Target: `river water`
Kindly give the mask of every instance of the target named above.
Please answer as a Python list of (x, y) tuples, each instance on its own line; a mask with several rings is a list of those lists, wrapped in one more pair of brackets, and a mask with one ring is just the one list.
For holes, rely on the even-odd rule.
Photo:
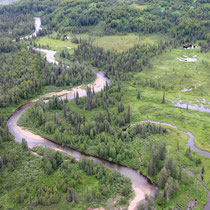
[[(31, 105), (31, 102), (16, 111), (10, 118), (7, 123), (8, 128), (10, 132), (14, 135), (15, 141), (20, 142), (22, 141), (22, 138), (25, 138), (27, 142), (29, 147), (41, 146), (50, 148), (67, 153), (73, 157), (78, 160), (82, 157), (90, 158), (97, 162), (101, 163), (107, 167), (114, 170), (127, 177), (131, 180), (133, 191), (134, 189), (135, 197), (131, 201), (128, 209), (131, 210), (135, 209), (140, 201), (144, 199), (146, 195), (149, 195), (155, 197), (156, 192), (156, 188), (147, 178), (140, 174), (140, 172), (136, 170), (103, 160), (101, 158), (93, 157), (67, 147), (59, 145), (32, 133), (32, 132), (24, 130), (18, 126), (17, 127), (17, 122), (20, 117), (23, 113), (27, 107)], [(97, 78), (93, 84), (88, 85), (89, 87), (94, 88), (94, 91), (97, 92), (101, 91), (107, 83), (110, 84), (110, 80), (105, 76), (104, 72), (98, 70), (96, 73)], [(70, 91), (62, 91), (59, 93), (54, 93), (47, 96), (58, 95), (64, 95), (59, 97), (61, 99), (68, 98), (68, 100), (73, 99), (76, 91), (78, 92), (80, 97), (86, 96), (86, 90), (83, 86), (79, 86), (74, 88)], [(39, 51), (44, 53), (47, 61), (59, 65), (58, 61), (56, 61), (55, 56), (56, 52), (51, 50), (38, 48), (33, 48), (34, 50)], [(35, 22), (36, 30), (33, 34), (36, 36), (37, 32), (38, 32), (41, 25), (41, 20), (39, 21), (40, 18), (35, 18)], [(30, 38), (30, 36), (27, 37)]]
[(188, 103), (187, 103), (180, 99), (181, 100), (175, 100), (167, 98), (168, 100), (172, 102), (173, 106), (181, 108), (193, 110), (202, 112), (206, 112), (210, 113), (210, 109), (209, 102), (205, 102), (207, 101), (204, 99), (205, 103), (203, 102), (202, 102), (199, 104), (190, 104), (190, 103), (195, 102), (199, 103), (198, 102), (199, 102), (199, 100), (193, 101), (189, 101), (189, 103)]
[(187, 146), (191, 148), (192, 150), (197, 152), (207, 157), (208, 158), (210, 158), (210, 152), (203, 150), (200, 149), (195, 146), (194, 139), (194, 135), (190, 132), (186, 132), (179, 129), (178, 128), (177, 126), (167, 123), (162, 122), (158, 122), (150, 120), (144, 120), (146, 121), (141, 121), (131, 124), (130, 127), (131, 127), (139, 123), (147, 123), (147, 122), (156, 124), (163, 125), (170, 127), (171, 127), (178, 130), (183, 133), (188, 135), (189, 136)]
[(30, 39), (28, 38), (36, 37), (37, 36), (39, 31), (42, 30), (41, 25), (41, 18), (37, 17), (34, 18), (35, 22), (34, 27), (35, 25), (35, 29), (34, 33), (33, 33), (30, 35), (24, 36), (26, 37), (22, 37), (18, 40)]
[[(21, 142), (24, 137), (27, 142), (29, 147), (43, 146), (67, 153), (72, 156), (77, 160), (78, 160), (82, 157), (90, 158), (97, 162), (104, 164), (107, 167), (114, 170), (127, 177), (131, 180), (132, 185), (135, 195), (134, 199), (130, 202), (128, 210), (134, 210), (137, 206), (140, 201), (144, 199), (146, 195), (150, 195), (154, 197), (156, 194), (156, 188), (149, 180), (139, 173), (139, 171), (115, 164), (97, 157), (93, 157), (67, 147), (59, 145), (32, 133), (32, 132), (24, 130), (18, 126), (17, 127), (17, 122), (20, 117), (28, 106), (29, 106), (33, 103), (29, 103), (17, 110), (10, 118), (7, 123), (8, 128), (10, 132), (14, 135), (16, 141)], [(107, 83), (110, 83), (110, 81), (105, 75), (102, 71), (98, 72), (95, 72), (97, 77), (96, 81), (88, 86), (94, 88), (94, 91), (97, 92), (101, 91)], [(66, 94), (64, 96), (60, 96), (61, 99), (68, 98), (68, 100), (73, 99), (76, 91), (78, 92), (80, 97), (86, 97), (86, 90), (81, 86), (74, 88), (70, 91), (61, 91), (61, 93), (53, 93), (48, 96), (57, 95), (61, 95)], [(188, 135), (189, 137), (187, 146), (191, 146), (191, 149), (204, 155), (209, 158), (210, 157), (210, 153), (206, 151), (201, 150), (196, 147), (194, 143), (194, 135), (189, 132), (182, 132)], [(58, 61), (56, 61), (55, 57), (56, 51), (48, 50), (49, 49), (34, 48), (34, 50), (39, 51), (44, 53), (47, 61), (59, 65)], [(37, 34), (41, 28), (41, 19), (37, 17), (35, 19), (35, 26), (36, 30), (33, 34), (20, 39), (27, 39), (37, 35)], [(178, 129), (176, 126), (166, 123), (162, 123), (153, 121), (149, 121), (150, 122), (169, 126)], [(210, 196), (209, 201), (204, 209), (207, 210), (210, 204)], [(140, 121), (141, 122), (148, 122), (148, 121)], [(130, 125), (132, 126), (137, 123)]]

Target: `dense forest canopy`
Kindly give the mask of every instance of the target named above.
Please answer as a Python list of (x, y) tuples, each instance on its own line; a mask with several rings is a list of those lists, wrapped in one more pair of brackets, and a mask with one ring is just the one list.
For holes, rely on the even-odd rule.
[[(154, 33), (159, 32), (166, 33), (170, 33), (172, 37), (181, 36), (189, 39), (190, 42), (193, 39), (205, 39), (209, 38), (209, 5), (204, 1), (134, 1), (120, 1), (116, 0), (112, 1), (100, 1), (96, 0), (84, 1), (51, 1), (47, 0), (41, 1), (33, 1), (33, 0), (28, 3), (24, 1), (16, 6), (12, 5), (0, 8), (1, 31), (12, 37), (19, 36), (26, 34), (33, 28), (32, 19), (33, 15), (38, 14), (42, 15), (43, 24), (45, 29), (43, 33), (50, 33), (53, 31), (58, 31), (61, 33), (65, 33), (71, 31), (75, 33), (86, 32), (91, 32), (90, 26), (100, 25), (99, 34), (109, 34), (135, 32), (146, 33)], [(144, 9), (140, 9), (138, 8), (145, 5)], [(134, 4), (138, 6), (133, 6)]]

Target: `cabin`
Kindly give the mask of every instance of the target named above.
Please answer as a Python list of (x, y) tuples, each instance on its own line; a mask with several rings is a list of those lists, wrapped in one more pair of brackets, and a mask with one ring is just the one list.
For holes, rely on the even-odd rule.
[(183, 49), (191, 49), (198, 48), (194, 45), (191, 44), (187, 45), (183, 45)]

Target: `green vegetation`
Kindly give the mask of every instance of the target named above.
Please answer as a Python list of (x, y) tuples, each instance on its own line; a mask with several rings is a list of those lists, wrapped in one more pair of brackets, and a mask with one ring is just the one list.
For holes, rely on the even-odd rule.
[[(209, 66), (210, 64), (208, 58), (209, 54), (200, 53), (200, 49), (184, 50), (179, 48), (166, 51), (166, 52), (158, 56), (151, 64), (152, 68), (148, 71), (143, 72), (136, 74), (134, 78), (135, 82), (133, 82), (130, 91), (137, 89), (142, 89), (143, 99), (148, 102), (146, 107), (140, 102), (132, 107), (138, 116), (142, 116), (143, 112), (149, 119), (163, 122), (167, 122), (176, 125), (181, 129), (185, 131), (191, 131), (195, 136), (195, 141), (197, 146), (205, 150), (210, 150), (208, 143), (209, 121), (208, 119), (209, 113), (199, 113), (195, 111), (173, 108), (170, 101), (167, 98), (174, 99), (176, 98), (181, 99), (188, 104), (198, 103), (197, 104), (203, 103), (203, 98), (209, 101), (210, 92), (209, 91), (210, 87), (208, 82), (210, 78)], [(197, 55), (198, 62), (187, 63), (179, 61), (177, 57), (184, 55), (191, 57)], [(160, 85), (166, 85), (166, 103), (163, 110), (155, 101), (161, 100), (163, 89)], [(181, 92), (185, 88), (194, 88), (196, 85), (196, 89), (188, 92)], [(134, 93), (127, 98), (125, 100), (133, 101), (135, 97)], [(200, 102), (194, 102), (197, 98)]]
[(140, 5), (133, 3), (135, 4), (131, 4), (130, 7), (141, 10), (147, 9), (148, 7), (148, 5)]
[[(22, 117), (20, 124), (33, 130), (34, 132), (58, 142), (80, 150), (93, 155), (101, 156), (111, 161), (113, 161), (136, 168), (140, 168), (143, 173), (150, 176), (154, 182), (158, 183), (164, 166), (171, 157), (167, 156), (155, 173), (149, 173), (148, 168), (153, 157), (154, 152), (151, 153), (153, 144), (160, 144), (164, 139), (168, 153), (174, 154), (173, 158), (176, 166), (189, 168), (200, 178), (200, 173), (203, 167), (209, 171), (209, 163), (208, 159), (194, 152), (186, 152), (186, 144), (187, 136), (171, 128), (167, 128), (168, 133), (159, 135), (152, 134), (131, 137), (129, 133), (123, 133), (121, 129), (125, 127), (131, 122), (136, 122), (147, 119), (174, 124), (184, 131), (191, 131), (195, 136), (196, 145), (202, 142), (205, 148), (208, 143), (208, 113), (199, 113), (195, 111), (188, 110), (173, 107), (167, 98), (175, 98), (177, 94), (189, 84), (196, 80), (195, 74), (201, 81), (201, 86), (189, 93), (182, 93), (185, 100), (195, 97), (200, 96), (204, 89), (207, 91), (206, 95), (208, 101), (208, 84), (205, 79), (208, 81), (209, 74), (208, 69), (208, 54), (202, 54), (200, 48), (192, 50), (184, 50), (176, 46), (165, 48), (164, 47), (168, 42), (159, 44), (157, 48), (151, 48), (153, 53), (150, 55), (150, 46), (143, 45), (135, 47), (122, 54), (108, 53), (102, 49), (94, 46), (87, 42), (82, 41), (75, 52), (76, 56), (85, 59), (99, 69), (103, 68), (110, 77), (115, 79), (111, 88), (106, 87), (105, 91), (95, 95), (88, 90), (88, 95), (87, 99), (78, 99), (73, 102), (69, 102), (63, 105), (62, 102), (57, 103), (55, 98), (47, 105), (40, 103), (29, 109)], [(169, 203), (166, 198), (160, 201), (162, 206), (168, 206), (185, 205), (184, 198), (188, 200), (197, 198), (191, 189), (198, 184), (187, 176), (179, 184), (178, 192), (174, 196), (172, 195)], [(199, 62), (191, 63), (183, 63), (176, 58), (184, 54), (190, 57), (196, 54)], [(134, 76), (127, 72), (126, 61), (121, 65), (120, 59), (124, 59), (127, 55), (133, 66), (132, 70), (136, 72)], [(206, 194), (200, 187), (200, 208), (206, 201)], [(134, 58), (129, 56), (135, 54), (140, 58), (138, 64), (142, 66), (143, 71), (137, 72), (140, 70)], [(210, 178), (207, 172), (203, 176), (205, 185), (209, 186), (209, 182)], [(145, 51), (147, 51), (147, 58), (158, 54), (157, 59), (144, 60)], [(183, 71), (187, 64), (192, 70), (192, 75)], [(166, 92), (165, 103), (162, 104), (163, 90)], [(139, 165), (139, 154), (143, 160), (142, 165)], [(179, 169), (177, 167), (175, 176), (178, 180)], [(189, 189), (187, 190), (186, 184), (189, 180)], [(177, 144), (179, 144), (179, 153), (177, 153)], [(39, 111), (42, 110), (42, 114), (38, 116)], [(129, 110), (127, 100), (131, 106)], [(167, 192), (169, 185), (163, 192)], [(47, 119), (43, 122), (38, 119)], [(196, 74), (199, 68), (200, 74)], [(111, 136), (114, 132), (116, 137)], [(118, 55), (118, 62), (115, 62)], [(58, 131), (62, 130), (62, 134)], [(106, 63), (110, 64), (108, 67)]]
[[(121, 102), (118, 101), (120, 97), (122, 102), (131, 92), (126, 91), (126, 87), (121, 89), (119, 93), (117, 86), (110, 88), (106, 87), (105, 91), (99, 94), (93, 95), (88, 90), (88, 95), (87, 99), (76, 99), (73, 101), (63, 103), (56, 98), (52, 99), (49, 103), (45, 105), (40, 102), (28, 109), (21, 117), (20, 125), (26, 127), (43, 136), (57, 142), (71, 147), (95, 156), (100, 156), (108, 160), (112, 161), (138, 169), (146, 175), (150, 176), (154, 182), (159, 183), (159, 173), (164, 165), (166, 166), (172, 157), (167, 153), (174, 154), (174, 172), (166, 172), (178, 180), (179, 169), (176, 165), (180, 167), (191, 167), (194, 171), (199, 173), (204, 164), (206, 170), (209, 166), (208, 159), (193, 152), (190, 157), (186, 156), (186, 145), (187, 136), (173, 129), (169, 128), (166, 130), (160, 126), (150, 125), (146, 125), (138, 129), (141, 134), (139, 135), (136, 128), (130, 128), (127, 132), (123, 132), (120, 128), (128, 125), (130, 121), (134, 121), (135, 112), (131, 107), (131, 115), (128, 107), (124, 106)], [(189, 190), (194, 188), (195, 182), (183, 172), (183, 177), (182, 181), (177, 182), (176, 196), (170, 194), (171, 201), (169, 202), (162, 197), (160, 202), (163, 206), (167, 204), (168, 206), (179, 205), (185, 205), (183, 197), (188, 200), (196, 198), (196, 194), (200, 192), (200, 206), (206, 203), (206, 194), (200, 187), (196, 192)], [(151, 148), (158, 148), (157, 145), (161, 145), (163, 140), (166, 142), (166, 157), (159, 162), (159, 155), (153, 156), (157, 153)], [(154, 172), (150, 172), (150, 164), (153, 157), (159, 164)], [(131, 104), (135, 105), (136, 102), (144, 99), (133, 99)], [(179, 151), (177, 154), (177, 144), (179, 144)], [(142, 161), (139, 165), (139, 155)], [(189, 189), (185, 187), (187, 182)], [(208, 177), (208, 173), (203, 176)], [(169, 175), (166, 175), (166, 181)], [(164, 152), (159, 153), (164, 155)], [(58, 132), (62, 130), (62, 133)]]
[[(48, 0), (28, 0), (12, 5), (0, 7), (0, 59), (2, 64), (0, 70), (0, 207), (7, 208), (51, 208), (55, 209), (66, 208), (84, 209), (91, 207), (107, 206), (111, 199), (111, 205), (127, 204), (131, 194), (131, 186), (128, 180), (100, 165), (95, 165), (91, 160), (82, 160), (78, 163), (69, 156), (41, 148), (33, 149), (35, 156), (30, 153), (25, 139), (20, 146), (13, 141), (5, 125), (8, 118), (17, 107), (30, 99), (49, 92), (67, 89), (93, 81), (95, 77), (91, 69), (103, 70), (112, 82), (111, 87), (107, 86), (99, 94), (87, 87), (87, 97), (81, 99), (77, 93), (73, 101), (61, 101), (55, 96), (46, 104), (40, 100), (25, 111), (18, 124), (27, 128), (62, 145), (65, 145), (91, 155), (101, 157), (107, 160), (138, 169), (158, 185), (159, 191), (156, 201), (149, 197), (139, 204), (139, 209), (154, 207), (158, 209), (168, 208), (186, 209), (190, 200), (197, 200), (196, 209), (202, 209), (207, 200), (206, 192), (194, 177), (189, 177), (183, 168), (191, 170), (202, 183), (210, 190), (210, 159), (186, 147), (188, 136), (180, 131), (171, 127), (148, 123), (140, 123), (130, 127), (132, 123), (148, 120), (170, 123), (177, 126), (180, 130), (193, 133), (196, 146), (209, 152), (210, 113), (194, 111), (187, 108), (178, 108), (172, 105), (172, 100), (182, 100), (189, 105), (200, 104), (209, 107), (210, 96), (209, 45), (210, 38), (209, 27), (209, 5), (206, 0), (188, 1), (139, 1), (135, 0), (129, 1), (68, 0), (64, 1)], [(56, 56), (61, 65), (56, 66), (46, 62), (40, 54), (34, 51), (29, 47), (38, 47), (55, 50)], [(36, 38), (21, 42), (11, 41), (33, 32), (35, 15), (42, 18), (42, 29)], [(181, 46), (194, 43), (196, 49), (185, 50)], [(186, 56), (197, 62), (182, 62), (178, 58), (186, 58)], [(192, 90), (184, 93), (185, 88)]]
[(4, 40), (5, 40), (17, 38), (26, 35), (31, 34), (34, 28), (34, 17), (31, 13), (23, 14), (23, 12), (24, 8), (20, 6), (21, 7), (17, 7), (13, 5), (5, 6), (2, 7), (0, 4), (0, 35), (1, 45)]
[(90, 40), (91, 40), (92, 44), (96, 46), (101, 47), (106, 50), (115, 50), (118, 52), (122, 52), (128, 50), (128, 49), (133, 47), (138, 44), (157, 44), (161, 41), (165, 41), (167, 38), (167, 36), (159, 33), (146, 35), (137, 34), (133, 33), (128, 33), (130, 34), (122, 35), (100, 36), (96, 36), (92, 35), (84, 34), (75, 35), (77, 39)]
[(48, 36), (40, 37), (37, 41), (36, 39), (35, 46), (42, 48), (46, 48), (45, 49), (49, 48), (56, 51), (58, 53), (65, 49), (71, 54), (74, 52), (74, 48), (78, 47), (77, 46), (77, 45), (73, 43), (69, 40), (60, 40), (55, 38), (57, 38), (56, 35), (52, 35)]
[(10, 103), (19, 104), (22, 99), (28, 99), (37, 94), (42, 90), (42, 87), (52, 85), (59, 87), (64, 87), (71, 88), (78, 85), (82, 84), (86, 84), (95, 79), (95, 75), (91, 69), (81, 62), (76, 61), (72, 61), (67, 68), (63, 65), (58, 66), (50, 64), (43, 59), (39, 54), (32, 50), (28, 50), (25, 46), (18, 44), (15, 46), (12, 42), (7, 43), (3, 43), (0, 47), (2, 53), (0, 56), (3, 63), (0, 67), (0, 107), (5, 107)]
[(1, 141), (0, 152), (0, 186), (1, 190), (0, 203), (1, 208), (6, 209), (10, 208), (21, 209), (25, 209), (32, 208), (36, 209), (47, 208), (50, 206), (54, 209), (66, 208), (75, 209), (84, 209), (91, 207), (106, 206), (107, 199), (113, 200), (118, 194), (118, 197), (127, 200), (131, 193), (129, 189), (125, 195), (123, 190), (127, 188), (130, 184), (129, 180), (121, 176), (117, 173), (91, 161), (83, 159), (79, 162), (77, 162), (70, 157), (49, 149), (37, 148), (33, 149), (36, 153), (31, 154), (26, 146), (18, 144), (12, 141)]

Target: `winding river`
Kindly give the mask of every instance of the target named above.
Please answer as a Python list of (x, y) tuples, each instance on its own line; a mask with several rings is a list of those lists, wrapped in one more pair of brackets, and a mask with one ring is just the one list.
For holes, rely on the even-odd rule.
[[(93, 157), (67, 147), (61, 146), (39, 136), (34, 134), (29, 131), (23, 129), (16, 124), (18, 120), (27, 107), (33, 103), (29, 103), (17, 110), (10, 118), (7, 123), (10, 132), (14, 135), (17, 142), (21, 142), (24, 137), (30, 147), (42, 146), (47, 147), (64, 152), (72, 156), (78, 160), (82, 157), (87, 157), (92, 159), (96, 162), (100, 162), (112, 169), (127, 177), (131, 180), (132, 185), (135, 195), (134, 199), (130, 202), (129, 209), (132, 210), (136, 207), (139, 202), (144, 199), (146, 194), (148, 195), (155, 196), (156, 190), (155, 186), (136, 170), (106, 161), (101, 159), (102, 158)], [(90, 86), (94, 87), (95, 92), (100, 92), (106, 84), (110, 82), (108, 78), (103, 74), (105, 73), (101, 72), (96, 72), (97, 77), (96, 81), (92, 84)], [(79, 91), (78, 92), (80, 96), (86, 96), (86, 90), (81, 86), (79, 86), (70, 91), (65, 91), (66, 95), (59, 97), (64, 98), (73, 99), (75, 91)], [(59, 94), (63, 95), (64, 91), (59, 92), (61, 93), (56, 93), (58, 96)], [(46, 54), (49, 51), (45, 50)], [(53, 96), (51, 94), (47, 96)], [(48, 56), (45, 57), (48, 58)]]
[[(139, 171), (104, 160), (100, 158), (94, 157), (80, 152), (64, 146), (61, 146), (49, 140), (43, 138), (37, 135), (35, 135), (31, 132), (23, 129), (16, 124), (18, 120), (28, 106), (34, 103), (29, 101), (29, 103), (19, 108), (9, 119), (7, 123), (8, 128), (10, 132), (14, 135), (15, 141), (20, 142), (22, 141), (22, 138), (25, 138), (27, 142), (29, 147), (35, 147), (40, 145), (42, 146), (51, 148), (60, 151), (64, 152), (72, 156), (78, 161), (81, 157), (85, 157), (93, 159), (95, 162), (99, 162), (112, 169), (127, 177), (131, 180), (132, 186), (135, 193), (135, 197), (130, 202), (128, 210), (134, 210), (137, 206), (140, 201), (144, 199), (146, 195), (156, 196), (156, 186), (148, 179), (142, 175), (141, 175)], [(75, 91), (78, 91), (80, 97), (86, 96), (86, 91), (82, 85), (78, 87), (74, 88), (70, 91), (67, 90), (56, 93), (51, 93), (44, 96), (46, 97), (50, 97), (53, 95), (57, 95), (61, 98), (66, 98), (66, 95), (69, 100), (73, 99)], [(107, 83), (110, 83), (110, 81), (105, 75), (102, 71), (98, 72), (95, 72), (97, 77), (94, 83), (89, 85), (97, 92), (101, 91)], [(188, 133), (181, 131), (186, 134), (189, 135), (188, 144), (193, 150), (202, 154), (209, 158), (210, 157), (210, 153), (199, 149), (195, 146), (194, 142), (194, 138), (193, 134), (189, 132)], [(33, 49), (45, 53), (46, 61), (53, 63), (58, 64), (54, 56), (56, 52), (51, 50), (36, 48)], [(36, 36), (39, 30), (41, 30), (41, 18), (35, 18), (35, 25), (36, 29), (32, 36)], [(150, 122), (169, 126), (178, 129), (176, 126), (170, 124), (151, 121)], [(210, 196), (208, 203), (205, 207), (204, 210), (210, 209)], [(27, 36), (21, 39), (30, 38), (30, 36)], [(188, 173), (194, 176), (194, 174), (188, 171)], [(208, 194), (209, 194), (208, 188), (205, 188)], [(149, 122), (147, 121), (139, 121), (142, 122)], [(132, 126), (137, 123), (130, 125)]]
[[(185, 109), (188, 109), (197, 111), (202, 112), (206, 112), (210, 113), (210, 105), (209, 107), (210, 102), (208, 102), (204, 99), (203, 98), (203, 102), (202, 102), (197, 99), (194, 101), (190, 101), (187, 103), (180, 99), (174, 99), (176, 100), (168, 98), (167, 99), (172, 102), (173, 106)], [(195, 102), (199, 103), (200, 101), (200, 104), (191, 104), (189, 104), (193, 102), (195, 103)]]
[[(28, 106), (34, 103), (29, 101), (29, 103), (19, 108), (10, 118), (7, 123), (8, 128), (10, 132), (14, 135), (15, 141), (20, 142), (22, 141), (22, 138), (25, 138), (27, 142), (29, 147), (43, 146), (67, 153), (72, 156), (77, 160), (83, 157), (92, 158), (95, 162), (99, 162), (103, 164), (107, 167), (116, 171), (117, 171), (122, 175), (129, 178), (131, 180), (132, 186), (135, 196), (130, 202), (128, 210), (134, 210), (137, 206), (140, 201), (144, 199), (146, 195), (150, 195), (155, 197), (156, 193), (156, 186), (148, 179), (142, 175), (141, 175), (139, 171), (104, 160), (100, 158), (90, 156), (80, 152), (64, 146), (61, 146), (48, 140), (41, 137), (42, 136), (35, 135), (31, 132), (23, 129), (16, 124), (18, 120)], [(60, 92), (47, 94), (43, 97), (50, 97), (54, 95), (58, 95), (60, 99), (67, 98), (69, 100), (73, 99), (75, 91), (78, 91), (80, 97), (86, 96), (86, 90), (83, 86), (79, 86), (74, 88), (70, 91), (66, 90)], [(87, 86), (94, 88), (94, 91), (97, 92), (101, 91), (107, 83), (110, 83), (110, 81), (105, 75), (102, 71), (95, 72), (97, 77), (94, 83)], [(45, 54), (46, 60), (51, 63), (58, 64), (54, 56), (57, 52), (50, 50), (37, 48), (33, 48), (34, 50), (39, 51)], [(37, 21), (39, 23), (35, 23), (35, 26), (40, 28), (39, 19), (35, 17), (35, 22)], [(30, 36), (28, 36), (23, 39), (30, 38)], [(40, 30), (37, 27), (36, 31)]]

